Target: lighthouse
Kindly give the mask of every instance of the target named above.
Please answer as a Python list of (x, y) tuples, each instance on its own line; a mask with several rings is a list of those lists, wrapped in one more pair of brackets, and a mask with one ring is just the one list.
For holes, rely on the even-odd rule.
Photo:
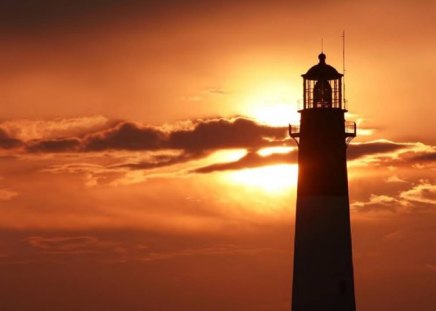
[(301, 117), (299, 126), (289, 126), (290, 136), (298, 143), (298, 163), (299, 167), (297, 195), (292, 297), (292, 311), (355, 311), (355, 303), (351, 236), (346, 156), (347, 145), (356, 135), (356, 124), (345, 120), (346, 104), (342, 93), (343, 75), (326, 63), (326, 56), (323, 52), (318, 56), (319, 62), (303, 74), (303, 107), (299, 111)]

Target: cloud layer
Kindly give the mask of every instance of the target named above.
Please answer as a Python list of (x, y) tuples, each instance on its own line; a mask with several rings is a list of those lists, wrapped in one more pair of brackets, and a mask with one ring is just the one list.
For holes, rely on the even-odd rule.
[(0, 148), (17, 148), (23, 145), (28, 152), (89, 152), (113, 150), (147, 151), (171, 149), (185, 150), (190, 153), (195, 153), (220, 149), (239, 148), (259, 148), (271, 145), (280, 145), (287, 141), (286, 127), (275, 127), (259, 124), (250, 119), (242, 117), (236, 118), (216, 118), (193, 120), (183, 127), (166, 128), (162, 127), (154, 127), (131, 122), (120, 122), (105, 129), (95, 131), (92, 127), (88, 133), (84, 133), (80, 136), (53, 137), (29, 140), (21, 140), (13, 136), (0, 127)]
[[(91, 118), (51, 121), (45, 127), (43, 121), (20, 121), (16, 124), (11, 120), (0, 125), (0, 149), (18, 154), (68, 154), (85, 155), (111, 153), (124, 153), (119, 160), (109, 164), (77, 163), (57, 165), (53, 171), (74, 166), (87, 168), (88, 176), (123, 174), (119, 170), (146, 170), (160, 168), (205, 158), (214, 152), (227, 149), (247, 149), (247, 154), (235, 161), (208, 163), (187, 170), (193, 173), (207, 173), (257, 167), (275, 164), (297, 164), (297, 150), (293, 149), (286, 153), (274, 153), (263, 155), (257, 151), (267, 147), (289, 146), (292, 144), (288, 136), (286, 128), (269, 126), (244, 117), (195, 119), (176, 124), (160, 126), (153, 126), (124, 121), (116, 122), (100, 117)], [(377, 140), (350, 144), (347, 151), (349, 161), (357, 160), (383, 166), (397, 165), (433, 165), (436, 154), (435, 148), (421, 143), (395, 142), (386, 140)], [(141, 156), (127, 155), (133, 152), (140, 152)]]

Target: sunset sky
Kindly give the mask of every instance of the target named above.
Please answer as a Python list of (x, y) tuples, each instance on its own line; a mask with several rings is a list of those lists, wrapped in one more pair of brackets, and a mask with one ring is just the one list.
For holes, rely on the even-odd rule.
[(299, 122), (298, 109), (303, 96), (301, 75), (317, 62), (322, 40), (328, 63), (342, 72), (342, 30), (346, 31), (346, 95), (348, 102), (347, 120), (357, 121), (358, 136), (347, 149), (357, 306), (359, 311), (432, 311), (436, 303), (436, 147), (434, 86), (436, 79), (436, 2), (428, 0), (302, 1), (227, 1), (3, 0), (0, 5), (0, 307), (2, 311), (160, 310), (201, 311), (290, 310), (297, 172), (297, 146), (287, 135), (287, 124)]

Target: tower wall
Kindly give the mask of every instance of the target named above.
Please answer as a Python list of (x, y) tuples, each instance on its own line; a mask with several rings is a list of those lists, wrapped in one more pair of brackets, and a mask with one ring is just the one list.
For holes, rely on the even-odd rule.
[(301, 111), (301, 120), (299, 150), (299, 172), (297, 197), (294, 266), (292, 311), (355, 311), (355, 306), (352, 255), (346, 158), (346, 151), (344, 110), (338, 109), (306, 109)]

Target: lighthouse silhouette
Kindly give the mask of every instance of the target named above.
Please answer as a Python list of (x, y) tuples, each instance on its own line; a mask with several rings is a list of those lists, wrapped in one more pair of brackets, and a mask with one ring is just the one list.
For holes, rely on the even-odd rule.
[(302, 75), (304, 92), (303, 107), (299, 111), (301, 118), (299, 126), (289, 126), (290, 135), (298, 144), (298, 163), (299, 167), (297, 196), (292, 299), (292, 311), (355, 311), (355, 305), (352, 254), (346, 157), (347, 144), (357, 135), (355, 122), (345, 122), (346, 103), (343, 99), (343, 75), (326, 63), (326, 54), (320, 53), (319, 62)]

